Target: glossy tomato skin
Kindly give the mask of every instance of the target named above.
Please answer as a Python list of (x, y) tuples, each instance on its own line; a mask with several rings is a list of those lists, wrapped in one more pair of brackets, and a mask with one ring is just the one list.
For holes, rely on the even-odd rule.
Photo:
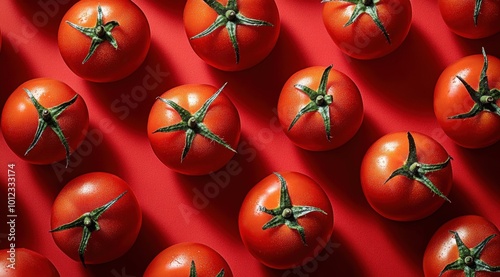
[(263, 230), (262, 227), (273, 217), (259, 209), (260, 205), (269, 209), (278, 207), (280, 199), (280, 182), (275, 174), (271, 174), (260, 181), (249, 191), (242, 204), (239, 214), (239, 229), (241, 238), (246, 248), (255, 258), (268, 267), (279, 269), (286, 269), (300, 266), (312, 259), (326, 246), (332, 234), (334, 216), (332, 207), (328, 197), (321, 187), (309, 177), (301, 173), (293, 172), (280, 172), (286, 181), (291, 200), (293, 205), (318, 207), (326, 213), (313, 212), (297, 219), (298, 223), (304, 228), (307, 246), (303, 244), (297, 231), (282, 225), (271, 229)]
[(29, 249), (23, 248), (15, 248), (15, 269), (8, 268), (9, 264), (12, 264), (9, 260), (11, 254), (7, 252), (12, 250), (10, 249), (4, 249), (0, 250), (0, 277), (25, 277), (29, 276), (46, 277), (58, 277), (60, 276), (57, 270), (50, 260), (44, 256), (36, 252)]
[[(147, 18), (138, 6), (131, 1), (125, 0), (116, 1), (108, 0), (87, 0), (77, 2), (68, 10), (62, 19), (58, 33), (58, 43), (61, 56), (70, 69), (77, 75), (84, 79), (95, 82), (111, 82), (125, 78), (137, 69), (144, 62), (150, 47), (151, 37), (149, 24)], [(95, 27), (97, 20), (97, 13), (98, 5), (102, 7), (104, 24), (110, 21), (116, 21), (120, 24), (111, 31), (118, 44), (117, 50), (107, 41), (100, 44), (89, 60), (82, 64), (89, 51), (91, 39), (69, 25), (67, 21), (71, 22), (84, 27)]]
[(383, 33), (375, 24), (373, 20), (368, 14), (364, 13), (353, 23), (345, 28), (344, 26), (349, 20), (355, 8), (355, 4), (344, 1), (333, 1), (325, 3), (323, 9), (323, 21), (327, 31), (334, 42), (338, 46), (342, 52), (351, 57), (363, 60), (373, 59), (382, 57), (396, 50), (403, 42), (410, 30), (412, 19), (412, 7), (409, 0), (381, 0), (376, 4), (378, 15), (390, 38), (391, 43), (389, 44)]
[(224, 277), (232, 277), (233, 275), (231, 270), (228, 264), (220, 254), (210, 247), (200, 243), (190, 242), (184, 242), (170, 246), (161, 252), (151, 261), (142, 277), (156, 277), (160, 276), (179, 277), (184, 277), (189, 276), (191, 264), (194, 260), (197, 276), (216, 276), (224, 268)]
[[(449, 117), (468, 112), (473, 107), (474, 102), (468, 93), (465, 87), (456, 76), (460, 76), (473, 88), (477, 90), (479, 86), (480, 74), (483, 67), (483, 56), (479, 54), (465, 57), (448, 66), (441, 74), (436, 84), (434, 94), (434, 110), (438, 123), (447, 135), (457, 144), (467, 148), (483, 148), (500, 141), (500, 116), (494, 114), (489, 112), (481, 112), (474, 117), (463, 119), (449, 119)], [(486, 72), (490, 89), (496, 88), (500, 88), (500, 59), (493, 56), (487, 55), (488, 61), (488, 68)], [(500, 100), (497, 100), (495, 104), (500, 105)]]
[[(195, 53), (204, 61), (211, 66), (224, 71), (238, 71), (247, 69), (259, 63), (267, 57), (275, 46), (279, 36), (281, 24), (278, 9), (274, 0), (237, 0), (238, 10), (245, 16), (249, 18), (261, 20), (271, 23), (274, 26), (265, 26), (257, 27), (238, 25), (236, 30), (240, 54), (240, 62), (236, 63), (235, 53), (226, 28), (219, 28), (211, 34), (205, 37), (194, 39), (189, 39), (202, 32), (214, 22), (217, 17), (217, 13), (212, 9), (202, 0), (187, 0), (185, 5), (183, 18), (186, 33), (190, 44)], [(223, 6), (227, 5), (227, 0), (218, 0)]]
[[(92, 232), (87, 248), (84, 255), (86, 264), (101, 264), (118, 258), (127, 252), (134, 243), (139, 233), (142, 223), (142, 215), (140, 206), (132, 190), (126, 182), (113, 174), (102, 172), (93, 172), (79, 176), (66, 184), (54, 201), (51, 216), (51, 230), (77, 219), (82, 215), (106, 204), (127, 190), (125, 195), (117, 201), (98, 218), (100, 230)], [(82, 235), (82, 228), (74, 228), (51, 233), (56, 244), (66, 255), (75, 260), (80, 261), (78, 249)]]
[[(190, 175), (204, 175), (221, 168), (234, 156), (234, 152), (200, 135), (196, 135), (187, 156), (181, 161), (181, 157), (185, 144), (186, 131), (180, 131), (165, 133), (154, 133), (155, 130), (182, 122), (179, 114), (172, 108), (161, 101), (156, 101), (151, 109), (147, 127), (148, 137), (153, 150), (158, 158), (169, 168), (180, 173)], [(225, 96), (223, 91), (210, 106), (203, 122), (212, 132), (221, 138), (235, 150), (240, 138), (241, 126), (238, 111), (229, 98)], [(172, 88), (159, 97), (172, 100), (192, 114), (199, 110), (203, 103), (218, 90), (211, 85), (197, 84), (188, 84)]]
[[(73, 89), (63, 82), (57, 80), (46, 78), (40, 78), (27, 81), (14, 90), (7, 100), (2, 111), (1, 124), (2, 132), (7, 144), (15, 154), (25, 161), (35, 164), (49, 164), (64, 160), (66, 155), (65, 148), (56, 134), (52, 131), (50, 127), (46, 128), (41, 138), (33, 149), (26, 156), (25, 154), (33, 140), (37, 129), (39, 117), (37, 110), (24, 89), (31, 91), (40, 104), (46, 108), (50, 108), (61, 104), (70, 100), (77, 94)], [(71, 151), (76, 150), (85, 137), (89, 123), (89, 116), (86, 104), (81, 96), (78, 96), (77, 100), (65, 110), (60, 115), (57, 119), (60, 126), (67, 140)]]
[(477, 25), (474, 24), (474, 10), (476, 0), (464, 0), (460, 1), (446, 0), (439, 0), (439, 7), (442, 18), (451, 31), (460, 36), (471, 39), (476, 39), (488, 37), (500, 32), (500, 3), (495, 0), (483, 0), (481, 6), (480, 13), (477, 19)]
[[(429, 188), (419, 182), (400, 175), (393, 178), (385, 183), (394, 171), (402, 166), (407, 159), (409, 152), (409, 144), (406, 132), (396, 132), (385, 135), (372, 144), (363, 157), (360, 172), (360, 180), (365, 197), (373, 209), (381, 215), (389, 219), (399, 221), (411, 221), (424, 218), (435, 212), (443, 204), (445, 200), (432, 192)], [(446, 151), (437, 141), (426, 135), (415, 132), (411, 132), (416, 145), (418, 162), (428, 164), (436, 164), (444, 162), (449, 157)], [(444, 195), (448, 195), (452, 187), (452, 172), (451, 163), (444, 168), (438, 171), (427, 173), (426, 176)]]
[[(495, 237), (487, 243), (480, 257), (479, 258), (491, 266), (500, 266), (500, 233), (497, 227), (492, 223), (483, 217), (476, 215), (466, 215), (452, 219), (444, 224), (437, 230), (429, 241), (424, 253), (423, 262), (423, 268), (425, 277), (438, 276), (445, 266), (455, 261), (459, 258), (459, 253), (454, 235), (449, 231), (456, 231), (464, 243), (469, 248), (474, 247), (491, 235), (495, 233)], [(463, 271), (457, 270), (449, 270), (440, 275), (443, 277), (460, 277), (465, 276)], [(478, 277), (498, 276), (499, 273), (490, 273), (477, 271), (475, 276)]]
[(331, 139), (328, 141), (322, 116), (317, 112), (310, 112), (303, 115), (301, 117), (290, 130), (287, 130), (299, 111), (311, 101), (308, 95), (295, 87), (296, 84), (302, 84), (314, 90), (318, 89), (321, 78), (325, 68), (320, 66), (313, 66), (299, 71), (292, 75), (283, 86), (277, 105), (279, 121), (287, 137), (295, 144), (303, 149), (315, 151), (323, 151), (337, 148), (344, 144), (354, 136), (362, 124), (364, 113), (362, 98), (358, 88), (354, 82), (346, 75), (338, 70), (332, 69), (329, 74), (328, 81), (326, 85), (327, 90), (327, 94), (333, 96), (333, 102), (329, 107), (330, 117)]

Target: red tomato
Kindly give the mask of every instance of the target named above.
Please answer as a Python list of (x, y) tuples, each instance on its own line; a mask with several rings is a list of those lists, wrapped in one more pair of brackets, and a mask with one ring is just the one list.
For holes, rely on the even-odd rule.
[(323, 7), (323, 19), (326, 29), (336, 45), (346, 54), (354, 58), (361, 59), (375, 59), (386, 55), (392, 52), (400, 46), (409, 32), (412, 20), (412, 8), (409, 0), (370, 0), (342, 1), (328, 0)]
[(448, 66), (441, 74), (436, 84), (434, 94), (434, 111), (438, 122), (444, 131), (455, 143), (468, 148), (482, 148), (500, 141), (500, 59), (485, 54), (483, 49), (483, 55), (473, 55), (465, 57)]
[(333, 69), (316, 66), (300, 70), (290, 77), (283, 87), (278, 102), (278, 116), (283, 129), (292, 142), (303, 149), (318, 151), (334, 149), (344, 144), (353, 137), (361, 125), (363, 118), (363, 105), (361, 96), (357, 87), (351, 79), (343, 73)]
[(221, 168), (232, 158), (239, 140), (241, 128), (238, 111), (227, 96), (221, 93), (225, 85), (218, 90), (214, 87), (209, 85), (190, 84), (176, 87), (164, 93), (155, 103), (150, 112), (147, 129), (150, 142), (153, 149), (158, 158), (168, 167), (177, 172), (190, 175), (204, 175)]
[(88, 127), (89, 119), (88, 111), (83, 98), (67, 85), (57, 80), (45, 78), (31, 79), (19, 86), (9, 97), (4, 106), (1, 119), (1, 129), (7, 144), (17, 156), (28, 162), (36, 164), (49, 164), (66, 159), (67, 163), (70, 153), (76, 149), (84, 139)]
[(233, 275), (229, 266), (222, 256), (217, 252), (211, 248), (203, 244), (190, 242), (186, 242), (173, 245), (160, 252), (151, 262), (148, 266), (143, 276), (144, 277), (156, 277), (160, 276), (179, 277), (197, 276), (202, 277), (232, 277)]
[(125, 78), (138, 68), (144, 60), (149, 50), (151, 38), (149, 24), (146, 17), (139, 7), (131, 1), (94, 0), (78, 1), (66, 12), (59, 27), (58, 42), (60, 52), (65, 62), (74, 73), (84, 79), (95, 82), (110, 82)]
[[(85, 264), (101, 264), (118, 258), (127, 252), (134, 243), (140, 230), (142, 222), (142, 216), (140, 207), (134, 194), (126, 182), (115, 175), (101, 172), (95, 172), (82, 175), (69, 182), (60, 192), (53, 204), (51, 219), (52, 236), (56, 244), (66, 255), (75, 260), (80, 260)], [(83, 245), (84, 238), (88, 241)]]
[(448, 277), (476, 276), (477, 277), (499, 276), (500, 270), (500, 232), (498, 228), (489, 221), (483, 217), (475, 215), (459, 216), (451, 220), (442, 225), (434, 234), (430, 240), (425, 251), (423, 259), (423, 266), (425, 277), (437, 276)]
[(243, 202), (239, 215), (239, 229), (242, 241), (251, 254), (262, 263), (270, 268), (285, 269), (299, 266), (314, 258), (324, 247), (330, 239), (333, 229), (333, 211), (328, 197), (318, 184), (309, 177), (300, 173), (292, 172), (270, 174), (254, 186), (249, 192)]
[(360, 172), (362, 189), (367, 200), (373, 209), (381, 215), (392, 220), (403, 221), (409, 221), (421, 219), (433, 213), (443, 204), (445, 200), (449, 201), (447, 197), (452, 187), (452, 170), (449, 156), (446, 151), (437, 141), (426, 135), (414, 132), (410, 133), (398, 132), (385, 135), (375, 142), (368, 150), (363, 158)]
[(15, 248), (11, 249), (4, 249), (0, 250), (0, 277), (25, 277), (29, 276), (46, 277), (58, 277), (60, 276), (57, 270), (50, 260), (38, 253), (28, 249), (22, 248)]
[(460, 36), (471, 39), (476, 39), (483, 38), (494, 35), (500, 31), (500, 3), (496, 0), (463, 0), (459, 1), (449, 0), (439, 0), (439, 8), (444, 21), (451, 31)]
[[(184, 12), (184, 26), (191, 46), (197, 55), (208, 64), (216, 68), (227, 71), (236, 71), (246, 69), (259, 63), (269, 54), (276, 44), (280, 30), (280, 20), (277, 6), (273, 0), (222, 0), (218, 1), (198, 0), (187, 0)], [(216, 19), (220, 21), (215, 25)]]

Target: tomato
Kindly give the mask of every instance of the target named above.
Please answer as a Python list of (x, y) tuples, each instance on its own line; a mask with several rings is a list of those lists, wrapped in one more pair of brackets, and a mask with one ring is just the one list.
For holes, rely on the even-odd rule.
[(448, 66), (441, 74), (436, 84), (434, 94), (434, 110), (438, 123), (447, 135), (456, 143), (467, 148), (482, 148), (500, 141), (500, 59), (487, 55), (483, 48), (483, 55), (473, 55), (465, 57)]
[(280, 32), (280, 19), (278, 9), (274, 0), (222, 0), (218, 1), (198, 0), (187, 0), (184, 10), (183, 20), (190, 45), (196, 54), (209, 65), (224, 71), (237, 71), (249, 68), (259, 63), (270, 54), (276, 43)]
[(14, 90), (7, 100), (4, 106), (1, 119), (1, 129), (7, 144), (15, 154), (25, 161), (35, 164), (50, 164), (65, 159), (68, 165), (69, 156), (81, 143), (85, 137), (89, 122), (89, 117), (87, 107), (82, 97), (66, 84), (57, 80), (45, 78), (39, 78), (27, 81)]
[(56, 244), (66, 255), (75, 260), (79, 260), (84, 264), (101, 264), (118, 258), (127, 252), (135, 242), (142, 224), (142, 213), (136, 197), (126, 182), (113, 174), (101, 172), (94, 172), (79, 176), (66, 184), (54, 201), (51, 216), (51, 233)]
[(0, 250), (0, 277), (24, 277), (28, 276), (47, 277), (58, 277), (60, 276), (57, 270), (50, 260), (44, 256), (34, 251), (24, 248), (14, 248), (10, 249), (4, 249)]
[(143, 62), (149, 50), (151, 39), (150, 28), (146, 17), (139, 7), (131, 1), (125, 0), (118, 1), (106, 0), (88, 0), (77, 2), (66, 12), (59, 27), (58, 42), (60, 53), (65, 62), (74, 73), (84, 79), (95, 82), (110, 82), (125, 78), (137, 69)]
[(452, 187), (452, 169), (449, 156), (446, 151), (437, 141), (426, 135), (415, 132), (398, 132), (385, 135), (372, 144), (365, 154), (362, 161), (360, 173), (362, 189), (367, 200), (373, 209), (381, 215), (387, 218), (398, 221), (409, 221), (421, 219), (433, 213), (446, 201), (450, 201), (447, 197)]
[(459, 277), (463, 276), (468, 277), (474, 276), (478, 277), (499, 276), (500, 270), (500, 231), (495, 225), (483, 217), (476, 215), (468, 215), (455, 218), (442, 225), (434, 234), (428, 243), (423, 258), (423, 267), (425, 276)]
[(471, 39), (477, 39), (492, 36), (500, 31), (500, 3), (496, 0), (464, 0), (460, 1), (448, 0), (439, 0), (439, 7), (442, 18), (451, 31), (460, 36)]
[(327, 0), (323, 8), (323, 21), (327, 31), (336, 45), (339, 47), (342, 52), (351, 57), (364, 60), (378, 58), (386, 55), (397, 49), (405, 39), (409, 32), (412, 20), (412, 8), (409, 0), (345, 0), (341, 1), (331, 0)]
[(306, 175), (295, 172), (284, 172), (271, 174), (259, 182), (249, 191), (242, 204), (239, 215), (239, 228), (241, 239), (248, 250), (255, 258), (268, 267), (279, 269), (293, 268), (301, 265), (314, 258), (325, 247), (331, 236), (333, 229), (333, 211), (328, 196), (316, 182)]
[(318, 151), (334, 149), (342, 145), (351, 139), (359, 129), (363, 120), (363, 105), (361, 96), (357, 87), (351, 79), (341, 72), (334, 69), (330, 66), (326, 68), (316, 66), (303, 69), (292, 75), (283, 86), (277, 106), (279, 120), (283, 129), (290, 140), (298, 146), (304, 149)]
[(225, 85), (218, 90), (214, 86), (199, 84), (188, 84), (179, 86), (171, 89), (160, 96), (151, 109), (147, 126), (148, 136), (153, 150), (159, 159), (168, 167), (177, 172), (190, 175), (203, 175), (222, 168), (233, 156), (240, 137), (241, 127), (239, 115), (237, 110), (228, 97), (221, 93)]
[(161, 252), (151, 261), (142, 277), (155, 277), (159, 276), (180, 277), (233, 277), (232, 272), (228, 264), (220, 254), (211, 248), (203, 244), (191, 242), (185, 242), (172, 245)]

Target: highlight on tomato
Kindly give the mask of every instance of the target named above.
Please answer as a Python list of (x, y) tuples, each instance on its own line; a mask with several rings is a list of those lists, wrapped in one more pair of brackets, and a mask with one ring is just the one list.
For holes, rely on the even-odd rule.
[(434, 110), (438, 123), (449, 138), (459, 145), (468, 148), (484, 148), (500, 141), (500, 59), (486, 54), (484, 47), (481, 54), (467, 56), (460, 59), (447, 67), (441, 74), (436, 84), (434, 92)]
[(255, 258), (268, 267), (279, 269), (286, 269), (300, 266), (315, 258), (327, 244), (332, 234), (334, 216), (332, 207), (329, 198), (319, 184), (309, 177), (303, 174), (295, 172), (276, 172), (259, 181), (248, 193), (244, 200), (240, 209), (238, 222), (241, 239), (248, 250)]
[(25, 277), (29, 276), (46, 277), (59, 277), (60, 275), (53, 263), (46, 257), (35, 251), (26, 248), (14, 247), (16, 248), (0, 249), (0, 276), (11, 277)]
[(149, 23), (144, 13), (134, 2), (127, 0), (118, 1), (106, 0), (87, 0), (77, 2), (66, 12), (60, 24), (58, 34), (58, 44), (61, 56), (69, 68), (77, 75), (84, 79), (95, 82), (110, 82), (119, 80), (128, 76), (138, 68), (144, 61), (150, 48), (151, 36)]
[(385, 135), (372, 144), (363, 157), (360, 173), (360, 179), (364, 195), (372, 208), (385, 218), (398, 221), (411, 221), (425, 218), (433, 213), (442, 206), (445, 201), (451, 202), (447, 197), (452, 187), (453, 182), (451, 162), (451, 158), (441, 144), (429, 136), (416, 132), (396, 132)]
[(324, 4), (323, 9), (323, 21), (327, 31), (334, 42), (344, 54), (357, 59), (365, 60), (379, 58), (387, 55), (395, 50), (403, 43), (409, 32), (412, 21), (412, 8), (410, 0), (323, 0)]
[(279, 120), (286, 135), (292, 142), (303, 149), (315, 151), (323, 151), (338, 148), (350, 140), (356, 133), (362, 124), (364, 113), (362, 98), (356, 85), (346, 74), (334, 69), (331, 65), (325, 68), (319, 66), (309, 67), (301, 70), (292, 75), (284, 85), (280, 94), (277, 107)]
[(174, 171), (189, 175), (204, 175), (221, 168), (235, 155), (240, 136), (241, 126), (238, 111), (229, 98), (222, 93), (227, 83), (218, 89), (210, 85), (200, 84), (188, 84), (175, 87), (162, 94), (153, 105), (150, 112), (147, 128), (148, 136), (152, 149), (161, 162)]
[(124, 180), (113, 174), (102, 172), (92, 172), (77, 177), (66, 184), (55, 199), (53, 204), (51, 216), (51, 234), (57, 246), (70, 258), (81, 262), (84, 266), (88, 264), (102, 264), (117, 259), (126, 253), (133, 245), (139, 233), (142, 223), (142, 215), (140, 206), (132, 190)]
[(274, 0), (187, 0), (184, 10), (183, 19), (186, 33), (190, 44), (195, 53), (204, 61), (211, 66), (224, 71), (240, 71), (256, 65), (266, 58), (275, 46), (279, 36), (281, 23), (277, 6)]
[(70, 156), (78, 147), (84, 139), (89, 125), (89, 117), (87, 107), (82, 97), (66, 84), (58, 80), (46, 78), (39, 78), (26, 81), (13, 91), (4, 105), (1, 118), (1, 130), (7, 144), (12, 151), (24, 161), (35, 164), (51, 164), (65, 159), (68, 167)]
[(182, 277), (202, 277), (206, 276), (221, 277), (232, 277), (233, 275), (229, 265), (219, 253), (210, 247), (201, 243), (191, 242), (184, 242), (170, 246), (158, 254), (149, 264), (144, 273), (143, 277), (155, 277), (159, 276)]

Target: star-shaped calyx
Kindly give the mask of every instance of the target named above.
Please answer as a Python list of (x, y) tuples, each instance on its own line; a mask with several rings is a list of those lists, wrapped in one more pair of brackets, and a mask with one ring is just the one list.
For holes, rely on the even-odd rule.
[(30, 90), (24, 88), (24, 90), (27, 94), (37, 111), (39, 119), (38, 120), (38, 125), (33, 140), (26, 151), (24, 155), (27, 156), (32, 149), (36, 146), (43, 134), (47, 127), (50, 127), (57, 136), (61, 142), (65, 150), (66, 154), (66, 168), (69, 164), (70, 148), (66, 138), (58, 122), (57, 118), (70, 106), (75, 103), (78, 97), (78, 94), (74, 94), (76, 95), (68, 101), (56, 106), (49, 108), (42, 106), (34, 96)]
[(389, 35), (379, 17), (378, 14), (376, 5), (381, 1), (379, 0), (323, 0), (322, 3), (327, 2), (337, 1), (348, 2), (356, 5), (350, 18), (345, 24), (344, 27), (348, 26), (355, 22), (359, 17), (361, 15), (364, 13), (368, 14), (371, 17), (375, 24), (380, 30), (383, 34), (389, 44), (391, 44), (391, 41)]
[(500, 116), (500, 107), (496, 103), (500, 98), (500, 89), (496, 88), (489, 89), (488, 78), (486, 72), (488, 68), (488, 58), (483, 47), (482, 52), (484, 58), (484, 62), (482, 70), (480, 75), (479, 86), (478, 90), (476, 90), (469, 85), (463, 78), (457, 75), (456, 77), (465, 87), (472, 100), (475, 102), (471, 110), (465, 113), (456, 115), (449, 117), (449, 119), (459, 119), (470, 118), (475, 116), (481, 112), (490, 112), (499, 116)]
[(100, 44), (107, 41), (116, 49), (118, 49), (118, 44), (116, 40), (112, 34), (112, 30), (120, 24), (116, 21), (110, 21), (106, 23), (103, 22), (103, 14), (102, 9), (100, 5), (98, 5), (97, 10), (97, 21), (95, 27), (84, 27), (68, 21), (66, 21), (69, 25), (82, 33), (87, 36), (91, 38), (91, 45), (89, 51), (87, 55), (81, 64), (85, 64), (94, 53)]
[(325, 69), (322, 75), (318, 89), (316, 91), (304, 85), (300, 84), (295, 84), (295, 88), (308, 95), (311, 101), (305, 106), (301, 108), (289, 126), (288, 131), (290, 131), (297, 121), (305, 114), (309, 112), (318, 112), (322, 116), (326, 133), (326, 137), (329, 142), (331, 139), (331, 135), (330, 131), (331, 127), (330, 120), (331, 122), (329, 107), (333, 101), (332, 95), (327, 94), (327, 87), (328, 77), (330, 72), (332, 68), (332, 64)]
[[(191, 262), (190, 270), (190, 274), (189, 277), (197, 277), (197, 275), (195, 263), (193, 259)], [(214, 277), (223, 277), (224, 275), (224, 269), (220, 269), (222, 270)]]
[(298, 219), (312, 212), (318, 212), (322, 213), (326, 215), (326, 212), (319, 208), (311, 206), (297, 206), (293, 205), (289, 194), (286, 181), (281, 174), (275, 172), (274, 174), (277, 176), (280, 182), (280, 197), (279, 206), (275, 208), (270, 210), (263, 206), (259, 206), (259, 210), (273, 216), (271, 220), (266, 223), (262, 228), (264, 230), (271, 228), (275, 228), (280, 226), (285, 225), (290, 228), (295, 230), (299, 233), (302, 243), (307, 246), (306, 240), (306, 236), (304, 228), (299, 224)]
[(90, 239), (92, 231), (93, 232), (101, 230), (98, 221), (99, 217), (127, 193), (127, 190), (115, 198), (102, 206), (95, 209), (82, 215), (75, 220), (69, 223), (60, 226), (50, 231), (51, 232), (57, 232), (66, 230), (74, 228), (82, 228), (83, 230), (78, 252), (79, 252), (79, 256), (82, 263), (85, 266), (84, 254)]
[(190, 150), (195, 137), (198, 134), (215, 142), (234, 152), (237, 152), (230, 145), (221, 138), (212, 132), (203, 122), (210, 106), (219, 95), (227, 84), (226, 82), (218, 91), (205, 101), (201, 108), (193, 114), (188, 111), (171, 100), (159, 97), (158, 99), (174, 109), (178, 113), (182, 121), (176, 124), (160, 128), (154, 131), (153, 133), (164, 132), (185, 131), (186, 136), (185, 139), (185, 145), (181, 157), (182, 162)]
[(441, 271), (439, 276), (442, 276), (446, 271), (453, 270), (458, 270), (463, 271), (466, 277), (473, 277), (477, 274), (475, 273), (481, 271), (488, 272), (500, 272), (500, 266), (491, 266), (486, 263), (480, 259), (480, 257), (484, 249), (489, 242), (496, 235), (494, 234), (490, 235), (482, 241), (476, 246), (472, 248), (468, 248), (464, 243), (456, 231), (450, 231), (454, 236), (458, 250), (459, 254), (459, 258), (455, 261), (445, 266), (445, 268)]
[(236, 64), (239, 64), (240, 56), (237, 35), (237, 26), (242, 25), (255, 27), (266, 26), (274, 26), (271, 23), (261, 20), (249, 18), (243, 15), (238, 9), (237, 0), (228, 0), (227, 5), (225, 6), (215, 0), (203, 0), (206, 4), (210, 6), (218, 15), (215, 21), (206, 29), (200, 33), (190, 38), (191, 39), (195, 39), (207, 36), (216, 30), (221, 27), (225, 27), (227, 29), (229, 36), (231, 42), (235, 53), (236, 59)]
[(401, 175), (405, 177), (419, 182), (424, 185), (437, 195), (449, 202), (451, 202), (432, 182), (426, 175), (427, 173), (438, 171), (445, 168), (450, 163), (451, 159), (449, 156), (444, 162), (436, 164), (428, 164), (420, 163), (417, 158), (417, 151), (414, 139), (410, 132), (408, 132), (409, 152), (407, 159), (402, 166), (394, 171), (385, 182), (386, 183), (390, 180), (396, 176)]

